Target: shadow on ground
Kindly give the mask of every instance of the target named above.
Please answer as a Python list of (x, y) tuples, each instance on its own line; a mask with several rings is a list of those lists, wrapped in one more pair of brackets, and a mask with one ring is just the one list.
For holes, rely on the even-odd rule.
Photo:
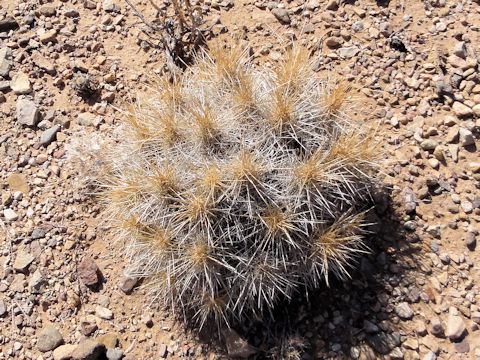
[[(404, 332), (395, 308), (400, 302), (418, 302), (421, 295), (415, 284), (415, 277), (413, 270), (421, 266), (422, 246), (415, 234), (405, 229), (392, 207), (390, 196), (386, 191), (381, 191), (376, 198), (371, 216), (374, 223), (370, 237), (371, 254), (360, 259), (356, 269), (351, 271), (352, 279), (346, 282), (333, 281), (330, 288), (323, 288), (311, 293), (309, 297), (298, 297), (277, 306), (273, 316), (236, 327), (235, 331), (255, 349), (257, 353), (247, 358), (256, 359), (298, 360), (303, 359), (379, 359), (390, 353), (400, 352), (401, 336)], [(207, 337), (205, 341), (210, 344), (219, 342)], [(225, 340), (222, 345), (226, 352)]]

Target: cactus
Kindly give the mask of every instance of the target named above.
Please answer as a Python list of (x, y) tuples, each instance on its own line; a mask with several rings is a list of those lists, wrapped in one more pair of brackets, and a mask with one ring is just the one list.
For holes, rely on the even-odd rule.
[(360, 122), (349, 118), (343, 109), (352, 91), (346, 82), (320, 82), (312, 69), (309, 52), (295, 45), (285, 53), (284, 60), (274, 69), (253, 66), (240, 48), (226, 49), (216, 45), (198, 56), (196, 63), (174, 82), (158, 80), (125, 114), (125, 123), (120, 127), (117, 142), (109, 150), (106, 175), (102, 182), (104, 195), (115, 227), (128, 242), (129, 275), (149, 278), (145, 285), (152, 293), (154, 302), (173, 309), (182, 318), (195, 320), (200, 327), (212, 319), (224, 324), (271, 310), (279, 299), (292, 297), (298, 291), (307, 291), (329, 281), (330, 274), (344, 280), (356, 257), (368, 250), (365, 240), (365, 204), (374, 183), (379, 154), (373, 131)]

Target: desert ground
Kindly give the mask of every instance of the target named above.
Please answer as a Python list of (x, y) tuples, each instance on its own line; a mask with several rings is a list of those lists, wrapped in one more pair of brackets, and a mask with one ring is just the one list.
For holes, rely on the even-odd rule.
[(372, 252), (360, 258), (350, 281), (332, 283), (303, 298), (279, 305), (273, 319), (238, 325), (222, 339), (186, 328), (172, 313), (159, 310), (146, 295), (145, 282), (124, 275), (126, 263), (103, 206), (91, 191), (102, 140), (110, 137), (121, 120), (121, 108), (148, 88), (152, 75), (166, 76), (170, 68), (162, 40), (162, 23), (175, 17), (169, 0), (1, 0), (0, 11), (0, 359), (110, 359), (227, 359), (231, 358), (280, 359), (480, 359), (480, 254), (478, 247), (480, 212), (480, 160), (478, 156), (480, 116), (480, 4), (473, 0), (189, 0), (203, 21), (199, 28), (211, 40), (246, 46), (254, 65), (274, 66), (282, 57), (287, 43), (294, 41), (310, 50), (319, 79), (339, 78), (350, 82), (355, 94), (348, 110), (352, 117), (378, 127), (384, 153), (381, 178), (385, 193), (375, 203), (376, 222), (369, 240)]

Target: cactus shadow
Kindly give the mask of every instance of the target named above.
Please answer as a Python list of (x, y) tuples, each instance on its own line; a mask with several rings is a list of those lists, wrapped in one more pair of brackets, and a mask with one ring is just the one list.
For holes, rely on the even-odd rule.
[[(391, 197), (388, 190), (383, 189), (374, 196), (374, 209), (371, 213), (372, 228), (369, 241), (371, 253), (359, 259), (356, 268), (351, 271), (351, 279), (346, 281), (332, 280), (329, 288), (325, 286), (312, 292), (307, 296), (298, 296), (277, 306), (272, 314), (234, 326), (235, 331), (257, 351), (254, 355), (242, 357), (252, 359), (283, 359), (287, 360), (314, 359), (348, 359), (352, 358), (377, 359), (385, 356), (401, 344), (402, 322), (396, 314), (395, 307), (398, 302), (418, 302), (422, 295), (415, 285), (415, 278), (421, 266), (422, 245), (417, 236), (405, 229), (400, 218), (392, 205)], [(212, 343), (219, 344), (218, 339), (211, 338)], [(229, 354), (223, 342), (224, 352)]]

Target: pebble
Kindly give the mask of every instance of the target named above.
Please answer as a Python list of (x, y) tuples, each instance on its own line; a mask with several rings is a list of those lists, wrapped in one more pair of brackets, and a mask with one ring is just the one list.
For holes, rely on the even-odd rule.
[(99, 274), (100, 270), (94, 260), (89, 257), (85, 257), (79, 264), (77, 269), (78, 275), (81, 281), (87, 286), (94, 286), (98, 284), (99, 280)]
[(32, 90), (30, 81), (27, 74), (20, 72), (13, 77), (9, 87), (13, 90), (15, 94), (19, 95), (26, 94), (30, 93)]
[(0, 47), (0, 76), (5, 78), (8, 77), (10, 71), (12, 66), (12, 53), (11, 49), (6, 47), (2, 47), (1, 49)]
[(54, 326), (50, 325), (43, 328), (37, 337), (37, 347), (39, 351), (44, 352), (50, 351), (55, 349), (63, 343), (63, 338), (60, 332)]
[(17, 214), (13, 209), (8, 208), (3, 211), (3, 213), (4, 217), (7, 222), (12, 222), (17, 220), (18, 219), (18, 215)]
[(287, 10), (283, 8), (275, 8), (271, 10), (272, 13), (279, 22), (283, 24), (290, 24), (291, 20)]
[(123, 352), (121, 349), (115, 348), (117, 349), (107, 349), (107, 351), (106, 355), (108, 360), (119, 360), (123, 358)]
[(36, 104), (31, 100), (26, 98), (18, 97), (16, 105), (16, 112), (17, 120), (20, 124), (31, 127), (35, 126), (40, 120), (39, 111)]
[(343, 47), (337, 50), (338, 54), (343, 58), (348, 59), (352, 58), (358, 54), (359, 50), (356, 46), (352, 46), (348, 47)]
[(334, 49), (335, 49), (341, 46), (343, 42), (341, 38), (337, 37), (330, 37), (326, 39), (325, 43), (329, 48)]
[(113, 319), (113, 312), (109, 309), (98, 305), (95, 309), (95, 314), (99, 317), (106, 320), (110, 320)]
[(463, 335), (466, 329), (466, 326), (464, 321), (461, 316), (449, 314), (447, 321), (446, 331), (445, 335), (452, 341), (456, 341), (460, 339)]
[(440, 319), (436, 318), (432, 318), (431, 321), (431, 327), (430, 331), (432, 334), (433, 335), (437, 337), (443, 337), (444, 333), (444, 327)]
[(423, 358), (423, 360), (436, 360), (437, 358), (436, 354), (432, 351), (429, 351)]
[(403, 320), (408, 320), (413, 318), (414, 314), (414, 313), (410, 306), (405, 302), (399, 304), (395, 307), (395, 311), (398, 316)]
[(0, 32), (6, 32), (8, 31), (17, 29), (19, 26), (19, 25), (15, 19), (12, 17), (8, 16), (0, 20)]
[(61, 126), (59, 125), (55, 125), (50, 128), (44, 131), (41, 136), (40, 140), (40, 144), (45, 146), (50, 144), (50, 143), (56, 139), (56, 135), (59, 130), (60, 130)]
[(39, 39), (41, 43), (46, 44), (50, 42), (54, 42), (56, 40), (57, 32), (55, 29), (53, 29), (43, 32), (39, 35)]
[(424, 150), (433, 151), (439, 145), (438, 141), (436, 141), (432, 139), (426, 139), (420, 143), (420, 147)]
[(464, 104), (457, 101), (456, 103), (455, 101), (452, 107), (453, 112), (459, 117), (468, 117), (474, 114), (472, 108), (469, 107)]
[(126, 294), (130, 294), (136, 285), (138, 281), (138, 278), (134, 278), (126, 276), (124, 276), (121, 280), (119, 284), (120, 289)]
[(7, 311), (5, 303), (1, 298), (0, 301), (0, 317), (1, 317), (5, 315)]
[(56, 360), (67, 360), (71, 359), (73, 351), (76, 349), (77, 345), (67, 344), (60, 346), (53, 351), (53, 359)]
[(14, 270), (21, 272), (25, 272), (26, 270), (29, 266), (35, 259), (33, 255), (22, 250), (18, 251), (14, 262), (13, 265)]
[(459, 129), (459, 141), (461, 146), (466, 147), (470, 146), (475, 144), (475, 140), (471, 131), (463, 127)]
[(105, 346), (92, 339), (87, 339), (82, 341), (81, 341), (71, 354), (73, 360), (96, 360), (100, 358), (105, 352)]

